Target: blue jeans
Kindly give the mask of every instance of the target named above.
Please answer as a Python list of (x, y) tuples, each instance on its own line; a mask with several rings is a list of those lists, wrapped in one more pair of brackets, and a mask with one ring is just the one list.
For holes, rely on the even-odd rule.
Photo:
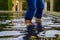
[(41, 18), (42, 16), (42, 12), (44, 8), (44, 0), (26, 0), (28, 7), (28, 9), (25, 15), (25, 20), (32, 20), (33, 16), (35, 16), (37, 18)]

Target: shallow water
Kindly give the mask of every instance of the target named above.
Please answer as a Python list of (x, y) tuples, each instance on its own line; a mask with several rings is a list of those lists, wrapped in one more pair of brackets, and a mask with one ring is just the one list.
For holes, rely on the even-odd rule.
[[(19, 27), (21, 26), (22, 27), (22, 24), (24, 24), (24, 18), (13, 18), (13, 17), (9, 17), (8, 15), (10, 14), (5, 14), (4, 16), (3, 14), (0, 14), (0, 30), (2, 32), (2, 31), (6, 31), (3, 28), (10, 28), (10, 27), (15, 27), (15, 28), (18, 28), (17, 30), (20, 29)], [(52, 17), (42, 17), (42, 24), (44, 27), (45, 25), (51, 25), (51, 24), (55, 24), (55, 23), (53, 23), (54, 20), (52, 21), (53, 18)], [(10, 39), (9, 38), (7, 39), (8, 38), (0, 39), (0, 40), (5, 40), (6, 39), (6, 40), (19, 40), (20, 37), (17, 38), (12, 38)], [(34, 23), (35, 21), (34, 19), (32, 21)], [(58, 22), (60, 19), (58, 19)], [(24, 29), (24, 28), (21, 28), (21, 29)], [(11, 16), (11, 14), (10, 15)], [(6, 30), (7, 31), (7, 30)], [(8, 33), (9, 34), (9, 33)], [(1, 35), (1, 34), (0, 34)]]

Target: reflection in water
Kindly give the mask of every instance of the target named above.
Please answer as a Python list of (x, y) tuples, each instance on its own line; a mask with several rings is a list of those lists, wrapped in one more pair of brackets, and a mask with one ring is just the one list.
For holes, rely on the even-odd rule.
[[(18, 34), (18, 32), (15, 31), (19, 31), (19, 33), (21, 32), (21, 33), (25, 33), (26, 28), (25, 25), (22, 25), (24, 23), (24, 19), (19, 17), (20, 15), (18, 14), (13, 15), (12, 13), (0, 13), (0, 31), (1, 31), (0, 34), (1, 35), (1, 32), (4, 33), (2, 34), (4, 37), (5, 35), (11, 35), (12, 34), (12, 35), (20, 35), (20, 34)], [(45, 17), (46, 15), (44, 15), (44, 17), (42, 17), (42, 23), (43, 25), (48, 25), (48, 26), (60, 26), (60, 25), (53, 25), (54, 23), (53, 22), (56, 22), (57, 20), (56, 19), (54, 19), (54, 17)], [(52, 34), (52, 32), (54, 33), (54, 32), (57, 32), (53, 30), (53, 31), (47, 31), (45, 32), (45, 35), (47, 35), (47, 33), (49, 33), (48, 36), (52, 36), (52, 35), (49, 35), (49, 34)], [(32, 20), (33, 24), (35, 22), (35, 20)], [(19, 36), (19, 39), (21, 39), (21, 36)], [(58, 19), (58, 21), (60, 21), (60, 19)], [(21, 31), (24, 30), (23, 32)], [(24, 26), (23, 28), (22, 26)], [(8, 38), (7, 40), (9, 40)], [(10, 29), (13, 28), (13, 29)], [(59, 29), (60, 30), (60, 28)], [(9, 33), (7, 34), (7, 33)], [(39, 35), (40, 36), (40, 34)], [(4, 39), (5, 40), (5, 38)], [(18, 39), (18, 38), (16, 40)], [(20, 26), (21, 26), (21, 27)], [(48, 28), (48, 27), (47, 27)], [(16, 32), (16, 33), (15, 33)], [(50, 33), (49, 32), (50, 32)], [(2, 40), (3, 40), (3, 39)]]
[[(14, 25), (18, 26), (22, 25), (24, 23), (24, 19), (23, 18), (19, 18), (18, 14), (19, 15), (19, 12), (17, 15), (12, 16), (14, 15), (12, 13), (0, 13), (0, 31), (4, 30), (2, 29), (5, 28), (13, 26), (16, 26)], [(55, 20), (52, 20), (54, 18), (50, 17), (42, 17), (42, 24), (44, 25), (53, 24), (53, 22), (51, 22)], [(14, 16), (16, 17), (15, 19)], [(33, 21), (34, 23), (34, 20)]]
[(0, 13), (0, 30), (4, 30), (2, 29), (4, 28), (8, 25), (10, 25), (8, 24), (12, 22), (9, 20), (13, 18), (9, 16), (12, 16), (12, 13)]
[(7, 27), (5, 26), (11, 26), (8, 24), (12, 24), (12, 22), (8, 20), (4, 21), (0, 21), (0, 30), (4, 30), (2, 29)]
[[(17, 13), (0, 13), (0, 31), (4, 30), (2, 29), (4, 28), (8, 28), (6, 27), (14, 26), (12, 25), (16, 22), (17, 24), (17, 21), (19, 25), (19, 20), (21, 24), (22, 23), (24, 22), (21, 22), (20, 20), (20, 16), (19, 15), (21, 14)], [(15, 20), (15, 21), (14, 22), (14, 20)]]

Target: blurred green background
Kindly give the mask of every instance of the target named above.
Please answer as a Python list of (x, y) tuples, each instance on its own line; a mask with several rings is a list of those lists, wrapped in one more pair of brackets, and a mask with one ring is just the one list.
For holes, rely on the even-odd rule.
[[(12, 10), (12, 0), (0, 0), (0, 10), (6, 11), (7, 10)], [(4, 13), (0, 13), (0, 21), (5, 20), (11, 19), (10, 16), (12, 14)], [(5, 17), (4, 18), (4, 16), (5, 16)]]
[[(0, 0), (0, 10), (11, 10), (12, 8), (12, 0)], [(54, 11), (60, 12), (58, 11), (60, 11), (60, 7), (59, 3), (60, 5), (60, 0), (54, 0)], [(23, 6), (22, 4), (23, 8), (21, 9), (26, 10), (27, 10), (26, 0), (23, 0)], [(50, 10), (50, 0), (46, 0), (48, 1), (47, 3), (48, 7), (47, 5), (48, 8), (46, 9)]]

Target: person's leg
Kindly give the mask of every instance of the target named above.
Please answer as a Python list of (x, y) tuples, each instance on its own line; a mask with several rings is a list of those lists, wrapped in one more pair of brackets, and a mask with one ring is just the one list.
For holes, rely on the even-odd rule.
[(28, 9), (25, 15), (25, 23), (27, 26), (27, 33), (28, 33), (25, 37), (24, 36), (25, 40), (27, 40), (31, 37), (30, 36), (34, 34), (34, 26), (31, 22), (32, 19), (36, 8), (36, 1), (34, 0), (25, 0), (27, 1)]
[(35, 20), (36, 22), (40, 22), (41, 23), (42, 11), (43, 13), (44, 5), (44, 1), (42, 0), (37, 0), (37, 7), (36, 5), (37, 8), (35, 16), (36, 19)]
[(25, 15), (25, 24), (30, 24), (34, 14), (36, 7), (36, 0), (25, 0), (27, 1), (28, 9)]
[(37, 24), (38, 33), (39, 32), (43, 31), (42, 30), (41, 20), (42, 14), (44, 7), (44, 1), (42, 0), (37, 0), (37, 8), (35, 16), (35, 20)]

